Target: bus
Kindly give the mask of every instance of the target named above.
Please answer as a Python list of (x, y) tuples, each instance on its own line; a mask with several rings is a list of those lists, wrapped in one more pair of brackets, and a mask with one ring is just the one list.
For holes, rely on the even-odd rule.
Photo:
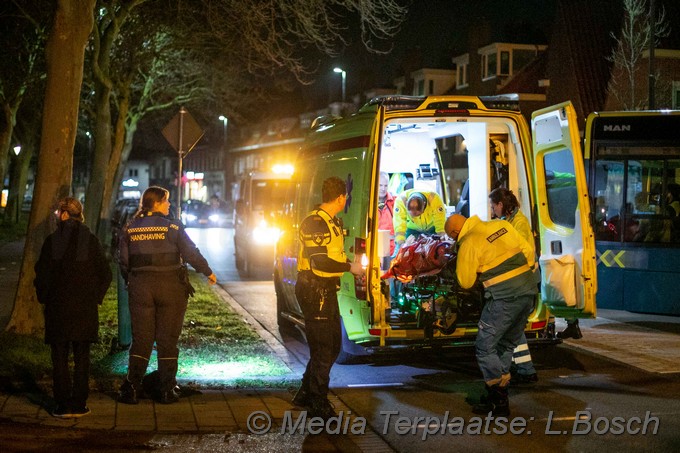
[(653, 314), (680, 315), (680, 293), (676, 284), (680, 278), (680, 111), (637, 111), (633, 112), (596, 112), (589, 115), (586, 124), (584, 156), (588, 174), (589, 192), (592, 198), (597, 257), (598, 294), (597, 307)]

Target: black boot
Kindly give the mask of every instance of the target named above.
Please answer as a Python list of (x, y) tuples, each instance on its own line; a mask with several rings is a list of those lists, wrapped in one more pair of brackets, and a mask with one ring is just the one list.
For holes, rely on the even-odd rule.
[(314, 398), (309, 409), (309, 417), (319, 417), (326, 421), (331, 417), (336, 416), (333, 405), (330, 403), (326, 397), (317, 397), (319, 398)]
[(508, 394), (507, 387), (501, 387), (497, 384), (492, 386), (486, 386), (487, 395), (480, 398), (480, 403), (473, 407), (473, 413), (481, 415), (486, 415), (490, 413), (494, 416), (510, 416)]
[(130, 381), (126, 379), (119, 389), (118, 399), (117, 397), (118, 402), (125, 404), (132, 404), (130, 405), (138, 404), (138, 399), (137, 388)]
[(302, 385), (295, 395), (292, 400), (292, 404), (298, 407), (309, 408), (312, 402), (309, 394), (307, 390)]
[(565, 339), (569, 338), (578, 339), (582, 338), (582, 334), (579, 326), (578, 319), (567, 322), (567, 328), (563, 331), (557, 333), (557, 337), (561, 339)]
[(509, 385), (516, 385), (533, 384), (538, 382), (538, 378), (537, 373), (527, 374), (521, 374), (517, 373), (513, 374)]
[(157, 401), (161, 404), (170, 404), (175, 403), (179, 401), (179, 396), (177, 392), (176, 392), (174, 388), (171, 389), (166, 391), (161, 391), (159, 400)]

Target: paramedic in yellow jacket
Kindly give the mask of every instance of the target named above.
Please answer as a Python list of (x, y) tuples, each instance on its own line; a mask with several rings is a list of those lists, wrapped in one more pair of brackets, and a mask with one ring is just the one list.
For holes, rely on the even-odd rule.
[(394, 252), (395, 255), (408, 236), (414, 235), (417, 237), (423, 234), (443, 234), (446, 218), (446, 214), (443, 202), (440, 196), (435, 192), (420, 191), (415, 189), (411, 189), (401, 193), (397, 198), (395, 202), (393, 220), (396, 246)]
[[(491, 191), (489, 195), (490, 206), (494, 218), (496, 218), (508, 221), (528, 243), (535, 255), (535, 239), (528, 219), (519, 208), (519, 202), (512, 191), (502, 186)], [(531, 354), (523, 331), (520, 342), (514, 351), (512, 360), (514, 365), (512, 372), (511, 384), (530, 384), (538, 381), (538, 376), (532, 360)], [(539, 274), (535, 270), (536, 284), (540, 284)]]
[(345, 181), (337, 177), (331, 177), (323, 181), (322, 190), (322, 202), (319, 208), (309, 213), (302, 222), (299, 229), (299, 238), (301, 246), (298, 258), (298, 273), (295, 289), (295, 295), (304, 315), (306, 335), (310, 353), (310, 358), (303, 376), (301, 386), (293, 400), (294, 405), (309, 408), (312, 417), (320, 417), (326, 419), (335, 415), (333, 408), (327, 397), (331, 368), (341, 349), (341, 323), (337, 295), (341, 276), (347, 271), (359, 276), (364, 271), (359, 263), (349, 263), (344, 250), (344, 238), (342, 221), (335, 216), (344, 209), (347, 198)]
[(519, 343), (529, 315), (532, 310), (537, 292), (537, 287), (533, 269), (535, 262), (533, 249), (506, 220), (481, 221), (476, 215), (468, 219), (458, 213), (446, 219), (446, 234), (457, 241), (456, 277), (461, 287), (465, 289), (473, 287), (478, 279), (484, 287), (485, 303), (480, 318), (475, 346), (477, 360), (484, 378), (488, 394), (472, 411), (479, 414), (491, 413), (495, 416), (509, 416), (509, 408), (507, 387), (510, 380), (510, 369), (513, 351)]

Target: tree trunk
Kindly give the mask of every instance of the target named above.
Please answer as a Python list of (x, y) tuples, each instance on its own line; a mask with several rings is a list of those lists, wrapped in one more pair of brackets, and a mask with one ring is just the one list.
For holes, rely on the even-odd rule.
[(85, 200), (85, 217), (86, 221), (92, 232), (97, 232), (98, 228), (106, 178), (107, 168), (112, 151), (111, 111), (110, 100), (111, 89), (102, 83), (96, 83), (96, 104), (95, 147), (93, 160)]
[(106, 170), (103, 187), (99, 218), (98, 235), (104, 243), (108, 243), (109, 223), (111, 210), (115, 202), (119, 185), (115, 181), (118, 169), (126, 163), (122, 161), (123, 150), (125, 146), (127, 134), (126, 129), (126, 122), (129, 111), (129, 97), (122, 97), (118, 103), (118, 115), (115, 127), (113, 144), (109, 161)]
[(93, 24), (93, 11), (96, 0), (58, 0), (53, 27), (46, 46), (47, 75), (41, 141), (32, 208), (27, 234), (18, 288), (14, 306), (7, 330), (23, 334), (37, 334), (43, 330), (44, 320), (33, 286), (34, 266), (45, 238), (50, 233), (56, 219), (52, 213), (56, 203), (59, 199), (70, 194), (72, 177), (73, 151), (77, 129), (80, 93), (83, 75), (84, 53)]

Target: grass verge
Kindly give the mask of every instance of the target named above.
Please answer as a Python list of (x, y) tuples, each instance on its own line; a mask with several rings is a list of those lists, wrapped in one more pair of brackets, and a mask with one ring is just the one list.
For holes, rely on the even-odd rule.
[(20, 218), (18, 223), (12, 223), (8, 222), (0, 224), (0, 245), (17, 240), (25, 236), (26, 234), (28, 223), (28, 216), (23, 214)]
[[(196, 293), (189, 301), (179, 345), (179, 361), (178, 380), (181, 385), (205, 388), (253, 387), (286, 387), (298, 379), (290, 378), (290, 370), (272, 351), (260, 336), (210, 288), (204, 277), (191, 272), (190, 277)], [(101, 391), (115, 390), (127, 371), (128, 351), (118, 348), (118, 305), (117, 284), (115, 277), (99, 311), (100, 326), (98, 342), (92, 345), (91, 352), (92, 366), (91, 375)], [(31, 337), (2, 332), (0, 338), (0, 379), (4, 381), (41, 382), (48, 384), (51, 366), (49, 346), (44, 344), (42, 338)], [(156, 353), (154, 349), (148, 369), (150, 373), (157, 368)]]

